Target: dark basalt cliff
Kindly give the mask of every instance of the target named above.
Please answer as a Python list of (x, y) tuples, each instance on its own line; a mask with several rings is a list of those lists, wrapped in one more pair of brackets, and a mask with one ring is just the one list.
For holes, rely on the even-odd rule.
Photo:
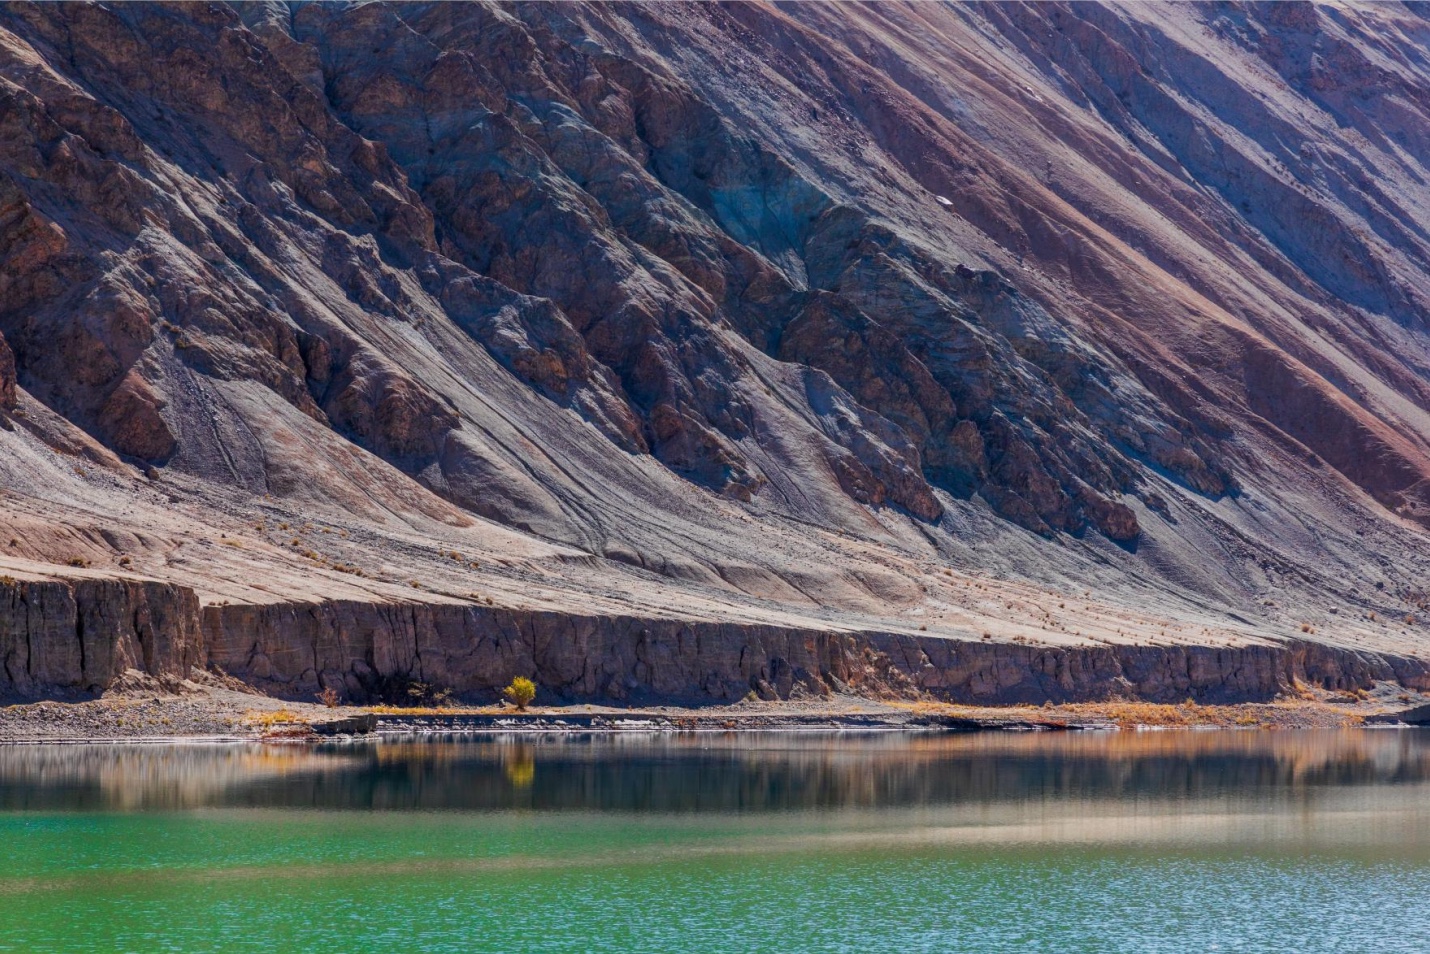
[(250, 3), (6, 4), (0, 11), (0, 481), (5, 489), (0, 567), (20, 581), (0, 638), (14, 691), (97, 688), (122, 662), (172, 672), (210, 663), (283, 692), (331, 684), (357, 697), (410, 677), (476, 693), (523, 669), (573, 697), (811, 691), (931, 691), (959, 698), (1264, 696), (1298, 678), (1337, 685), (1422, 677), (1430, 486), (1430, 99), (1430, 25), (1417, 5), (783, 4)]

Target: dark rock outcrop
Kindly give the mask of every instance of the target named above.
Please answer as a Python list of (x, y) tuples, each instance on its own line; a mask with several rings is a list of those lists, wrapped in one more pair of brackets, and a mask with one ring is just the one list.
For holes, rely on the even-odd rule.
[(193, 666), (206, 664), (197, 596), (190, 589), (160, 582), (80, 579), (62, 582), (26, 582), (0, 579), (0, 696), (27, 697), (97, 693), (107, 688), (127, 669), (183, 678)]
[(192, 592), (169, 584), (89, 581), (0, 584), (4, 696), (99, 693), (129, 668), (160, 676), (184, 677), (192, 666), (216, 667), (270, 693), (303, 700), (328, 687), (353, 701), (403, 700), (415, 684), (477, 700), (493, 699), (515, 674), (531, 677), (553, 698), (570, 701), (729, 702), (751, 693), (769, 700), (847, 692), (877, 697), (926, 695), (966, 703), (1064, 702), (1121, 698), (1166, 702), (1266, 700), (1302, 684), (1340, 690), (1371, 687), (1377, 679), (1430, 689), (1430, 670), (1419, 660), (1331, 648), (1311, 643), (1212, 648), (1125, 646), (1059, 649), (898, 634), (821, 632), (768, 626), (528, 612), (449, 604), (338, 603), (199, 606)]
[(193, 666), (215, 668), (280, 697), (307, 699), (328, 688), (353, 701), (404, 700), (413, 685), (489, 701), (517, 674), (533, 678), (550, 697), (567, 701), (730, 702), (751, 694), (770, 700), (843, 692), (876, 697), (928, 697), (968, 703), (1042, 703), (1126, 698), (1160, 702), (1268, 700), (1303, 684), (1336, 690), (1370, 688), (1377, 680), (1430, 689), (1430, 667), (1418, 659), (1332, 648), (1311, 642), (1209, 648), (1196, 646), (1055, 648), (886, 633), (821, 631), (758, 625), (524, 611), (461, 604), (324, 602), (200, 606), (191, 589), (154, 582), (97, 580), (30, 582), (0, 581), (0, 696), (34, 697), (96, 694), (133, 668), (159, 677), (184, 678)]
[(13, 353), (7, 344), (0, 337), (0, 418), (7, 419), (16, 406), (17, 402), (17, 391), (15, 361)]
[(1430, 668), (1418, 660), (1331, 648), (1311, 643), (1225, 647), (1148, 647), (1046, 648), (898, 634), (821, 632), (765, 626), (527, 612), (452, 605), (328, 604), (206, 607), (203, 626), (210, 663), (271, 692), (302, 698), (329, 687), (356, 699), (379, 698), (415, 682), (480, 699), (494, 698), (515, 674), (533, 678), (548, 694), (567, 701), (641, 700), (683, 702), (735, 701), (750, 692), (769, 700), (846, 691), (876, 697), (920, 695), (967, 703), (1044, 703), (1124, 698), (1161, 702), (1216, 702), (1265, 701), (1302, 684), (1340, 690), (1371, 687), (1378, 679), (1430, 689)]

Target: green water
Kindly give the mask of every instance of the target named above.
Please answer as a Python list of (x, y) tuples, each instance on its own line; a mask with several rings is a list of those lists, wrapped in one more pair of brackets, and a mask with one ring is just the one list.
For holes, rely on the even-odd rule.
[(749, 735), (527, 740), (509, 737), (292, 748), (175, 746), (0, 747), (0, 951), (640, 952), (813, 951), (983, 952), (1430, 951), (1430, 732), (1338, 731), (919, 736)]

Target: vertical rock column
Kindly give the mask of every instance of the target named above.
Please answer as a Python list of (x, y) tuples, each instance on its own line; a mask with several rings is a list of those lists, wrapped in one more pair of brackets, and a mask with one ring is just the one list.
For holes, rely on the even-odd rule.
[(198, 599), (192, 589), (158, 582), (122, 580), (18, 581), (0, 580), (0, 695), (32, 696), (99, 693), (127, 669), (139, 669), (157, 676), (186, 676), (192, 666), (205, 663)]

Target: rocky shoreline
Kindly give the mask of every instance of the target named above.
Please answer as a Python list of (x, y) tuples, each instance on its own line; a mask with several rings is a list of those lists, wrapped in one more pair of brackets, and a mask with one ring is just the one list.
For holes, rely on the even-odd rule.
[(62, 702), (50, 700), (0, 707), (0, 744), (70, 743), (227, 742), (315, 743), (340, 737), (371, 738), (455, 737), (486, 734), (576, 735), (617, 733), (1078, 731), (1153, 728), (1333, 728), (1395, 723), (1396, 715), (1430, 703), (1430, 693), (1407, 692), (1394, 683), (1379, 683), (1371, 691), (1335, 692), (1309, 689), (1268, 702), (1202, 705), (1188, 699), (1176, 704), (1118, 701), (1056, 705), (968, 706), (926, 700), (872, 699), (849, 695), (778, 702), (746, 701), (731, 705), (618, 707), (603, 705), (535, 706), (522, 713), (508, 707), (455, 707), (331, 706), (278, 699), (230, 684), (185, 680), (167, 685), (131, 672), (121, 688), (96, 699)]

